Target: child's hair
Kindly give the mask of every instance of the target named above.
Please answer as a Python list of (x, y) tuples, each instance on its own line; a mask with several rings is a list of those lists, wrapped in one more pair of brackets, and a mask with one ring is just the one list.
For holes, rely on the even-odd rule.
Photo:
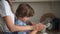
[(23, 3), (24, 4), (20, 4), (17, 9), (16, 12), (16, 17), (22, 17), (22, 18), (26, 16), (29, 17), (33, 16), (34, 14), (34, 10), (33, 9), (29, 4)]

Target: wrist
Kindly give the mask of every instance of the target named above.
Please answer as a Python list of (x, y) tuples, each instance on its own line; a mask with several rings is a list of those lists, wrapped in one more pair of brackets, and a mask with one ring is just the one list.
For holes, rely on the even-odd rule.
[(34, 30), (34, 27), (32, 26), (30, 26), (31, 30)]
[(35, 30), (36, 30), (36, 26), (32, 26), (32, 29)]

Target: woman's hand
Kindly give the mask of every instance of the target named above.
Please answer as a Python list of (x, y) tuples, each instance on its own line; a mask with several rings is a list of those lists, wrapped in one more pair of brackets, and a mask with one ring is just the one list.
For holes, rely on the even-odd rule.
[(38, 31), (42, 31), (45, 27), (45, 25), (40, 23), (41, 24), (33, 24), (33, 29), (35, 29), (31, 32), (29, 33), (32, 34), (37, 34)]
[(34, 30), (40, 31), (44, 29), (45, 27), (45, 25), (41, 23), (37, 24), (32, 26), (34, 26)]

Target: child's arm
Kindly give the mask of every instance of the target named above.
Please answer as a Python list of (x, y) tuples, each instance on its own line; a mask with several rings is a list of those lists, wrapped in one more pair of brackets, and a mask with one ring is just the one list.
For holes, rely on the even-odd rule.
[(31, 34), (37, 34), (37, 32), (39, 31), (35, 30), (31, 32), (29, 33)]

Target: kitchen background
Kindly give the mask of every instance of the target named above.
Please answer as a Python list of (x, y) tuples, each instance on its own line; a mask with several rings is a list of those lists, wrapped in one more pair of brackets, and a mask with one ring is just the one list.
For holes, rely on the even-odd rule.
[[(56, 32), (58, 32), (58, 34), (60, 34), (60, 31), (58, 31), (58, 30), (60, 30), (60, 0), (12, 0), (13, 5), (12, 3), (14, 10), (16, 12), (16, 10), (18, 6), (20, 3), (28, 3), (29, 5), (31, 5), (32, 8), (35, 10), (35, 15), (33, 17), (30, 18), (30, 21), (35, 23), (40, 23), (40, 22), (42, 19), (43, 23), (50, 23), (50, 21), (47, 20), (50, 20), (51, 19), (50, 17), (52, 17), (52, 18), (57, 18), (57, 19), (52, 19), (51, 26), (49, 26), (50, 28), (47, 29), (51, 30), (50, 28), (51, 28), (52, 25), (52, 29), (55, 29), (55, 30), (57, 29), (57, 31), (56, 32), (54, 32), (54, 34), (57, 34)], [(47, 32), (51, 34), (53, 33), (53, 31), (50, 32)], [(45, 19), (45, 16), (47, 19)], [(50, 19), (47, 18), (49, 17)], [(43, 21), (45, 19), (45, 21)], [(46, 15), (48, 15), (46, 16)], [(47, 16), (49, 16), (47, 17)], [(43, 16), (43, 17), (42, 16)], [(47, 21), (47, 22), (46, 21)], [(46, 24), (45, 24), (46, 25)], [(49, 25), (49, 24), (48, 24)]]
[[(16, 0), (11, 2), (13, 2), (13, 7), (15, 12), (17, 8), (20, 3), (28, 3), (29, 5), (31, 5), (32, 8), (35, 10), (35, 15), (33, 17), (30, 18), (30, 21), (35, 22), (35, 23), (40, 23), (41, 20), (40, 18), (41, 18), (41, 16), (43, 16), (44, 14), (46, 14), (46, 13), (52, 13), (52, 15), (54, 15), (56, 18), (60, 19), (60, 0)], [(60, 22), (59, 23), (56, 22), (56, 23), (55, 22), (54, 23), (52, 23), (52, 29), (55, 29), (57, 28), (60, 29), (59, 27), (60, 27)], [(58, 34), (54, 32), (54, 34)], [(56, 25), (56, 23), (59, 25)], [(50, 34), (53, 34), (50, 32)], [(51, 25), (50, 28), (51, 28)], [(59, 26), (57, 27), (57, 26)], [(55, 28), (54, 28), (55, 27)], [(59, 33), (59, 32), (58, 33)]]
[(25, 2), (32, 6), (35, 11), (35, 15), (33, 17), (32, 16), (30, 20), (33, 22), (38, 23), (40, 22), (40, 19), (43, 14), (48, 13), (53, 13), (56, 17), (60, 18), (60, 1), (48, 1), (50, 0), (45, 1), (41, 0), (43, 1), (35, 0), (37, 1), (32, 0), (34, 1), (30, 0), (32, 1), (26, 1), (28, 0), (25, 1), (21, 0), (19, 3), (19, 0), (15, 0), (17, 1), (13, 1), (13, 5), (14, 9), (15, 12), (17, 8), (20, 3)]

